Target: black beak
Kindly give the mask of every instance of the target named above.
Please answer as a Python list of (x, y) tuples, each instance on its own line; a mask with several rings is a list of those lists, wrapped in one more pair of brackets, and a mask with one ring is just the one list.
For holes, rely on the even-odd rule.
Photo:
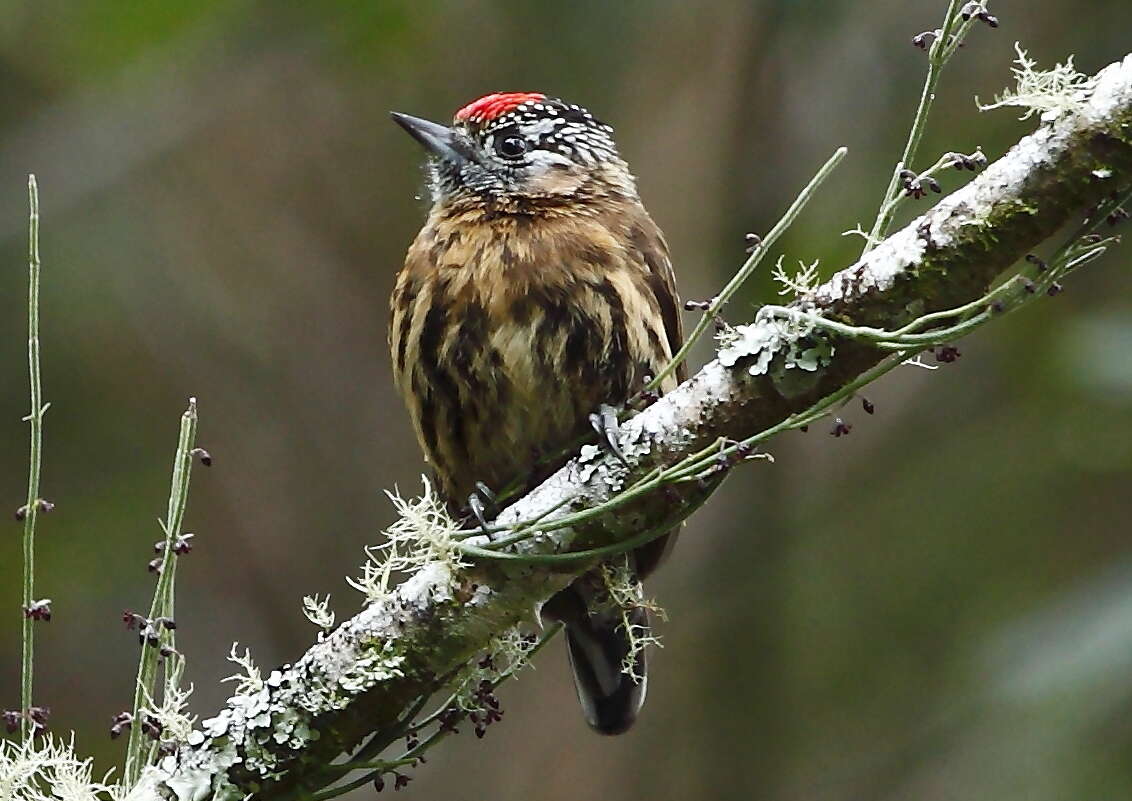
[(396, 112), (391, 112), (391, 118), (422, 145), (430, 155), (451, 163), (458, 164), (468, 160), (463, 144), (451, 128), (423, 119)]

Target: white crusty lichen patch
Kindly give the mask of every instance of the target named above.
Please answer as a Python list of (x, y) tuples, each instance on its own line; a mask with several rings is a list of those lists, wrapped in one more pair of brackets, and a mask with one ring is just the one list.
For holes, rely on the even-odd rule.
[(730, 330), (717, 356), (718, 363), (732, 369), (741, 361), (747, 360), (747, 373), (754, 376), (795, 369), (812, 372), (830, 363), (834, 347), (817, 331), (811, 316), (819, 312), (808, 299), (786, 312), (764, 309), (757, 313), (753, 323), (736, 327)]
[[(154, 797), (184, 801), (242, 798), (260, 783), (283, 776), (292, 758), (321, 737), (312, 721), (345, 709), (363, 694), (388, 681), (405, 677), (404, 629), (423, 612), (453, 598), (454, 571), (447, 561), (421, 565), (408, 580), (321, 640), (298, 663), (281, 667), (262, 678), (246, 656), (236, 658), (244, 668), (237, 691), (217, 715), (203, 721), (200, 728), (191, 733), (178, 753), (164, 758), (147, 776), (157, 795), (138, 795), (138, 799)], [(229, 770), (238, 767), (242, 776), (252, 776), (238, 787), (229, 780)]]

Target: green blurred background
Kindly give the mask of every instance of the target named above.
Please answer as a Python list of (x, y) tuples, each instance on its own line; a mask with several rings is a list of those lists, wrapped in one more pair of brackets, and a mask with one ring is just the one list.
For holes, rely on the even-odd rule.
[[(820, 259), (827, 273), (850, 262), (861, 245), (839, 232), (870, 220), (916, 103), (926, 59), (909, 37), (939, 23), (944, 0), (558, 3), (475, 0), (460, 3), (45, 0), (0, 4), (0, 375), (0, 497), (14, 511), (26, 491), (26, 173), (39, 175), (43, 213), (43, 347), (47, 414), (43, 493), (59, 506), (40, 526), (39, 595), (54, 598), (55, 620), (39, 629), (37, 697), (105, 770), (122, 752), (106, 735), (111, 716), (129, 705), (137, 645), (118, 619), (123, 608), (145, 609), (178, 418), (190, 393), (200, 398), (200, 440), (217, 462), (195, 476), (187, 523), (198, 539), (179, 576), (179, 642), (188, 654), (195, 709), (206, 716), (225, 699), (228, 646), (237, 639), (267, 668), (298, 656), (315, 634), (299, 612), (302, 594), (331, 592), (341, 616), (360, 600), (343, 582), (392, 513), (382, 489), (416, 490), (422, 462), (390, 379), (385, 337), (390, 282), (426, 208), (420, 149), (386, 118), (391, 108), (440, 120), (477, 95), (500, 89), (541, 90), (582, 103), (613, 124), (651, 212), (668, 233), (685, 297), (710, 297), (742, 259), (744, 231), (765, 231), (834, 147), (848, 145), (851, 156), (781, 244), (789, 259)], [(1117, 799), (1132, 795), (1132, 320), (1126, 248), (1074, 277), (1064, 294), (961, 342), (962, 360), (933, 372), (904, 367), (868, 391), (876, 416), (846, 409), (853, 435), (834, 440), (822, 424), (772, 442), (777, 462), (740, 469), (689, 526), (675, 557), (650, 586), (669, 612), (643, 718), (629, 736), (604, 740), (585, 730), (557, 643), (502, 694), (507, 716), (482, 742), (466, 734), (444, 745), (403, 794), (406, 799), (748, 798), (763, 799)], [(1132, 49), (1128, 0), (999, 0), (1000, 29), (977, 28), (945, 77), (920, 167), (944, 151), (983, 147), (993, 159), (1030, 127), (1007, 111), (979, 115), (972, 96), (989, 97), (1006, 85), (1017, 39), (1045, 66), (1070, 53), (1090, 73)], [(0, 694), (4, 707), (18, 704), (19, 526), (0, 539)], [(765, 273), (730, 311), (736, 320), (776, 295)], [(947, 173), (946, 191), (968, 178)]]

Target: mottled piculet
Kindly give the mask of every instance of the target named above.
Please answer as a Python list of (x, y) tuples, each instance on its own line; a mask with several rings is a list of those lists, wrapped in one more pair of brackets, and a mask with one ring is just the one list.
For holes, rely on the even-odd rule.
[[(633, 176), (617, 151), (611, 128), (582, 107), (536, 93), (490, 93), (457, 111), (451, 127), (396, 113), (392, 117), (428, 151), (433, 204), (424, 226), (412, 244), (392, 295), (389, 340), (396, 384), (406, 402), (418, 440), (450, 505), (462, 507), (480, 482), (496, 490), (520, 480), (539, 481), (572, 454), (563, 451), (588, 433), (590, 415), (603, 404), (620, 405), (641, 391), (648, 377), (658, 375), (682, 342), (678, 299), (666, 241), (639, 199)], [(618, 734), (632, 725), (644, 699), (646, 683), (621, 670), (630, 646), (619, 612), (595, 611), (590, 601), (599, 582), (591, 572), (546, 604), (543, 615), (564, 620), (576, 688), (588, 723), (601, 733)], [(674, 538), (672, 533), (635, 551), (631, 557), (638, 580), (655, 570)], [(633, 625), (648, 626), (647, 612), (640, 608), (632, 612)], [(683, 376), (678, 370), (659, 389), (670, 391)], [(632, 673), (645, 676), (644, 654), (639, 654)]]

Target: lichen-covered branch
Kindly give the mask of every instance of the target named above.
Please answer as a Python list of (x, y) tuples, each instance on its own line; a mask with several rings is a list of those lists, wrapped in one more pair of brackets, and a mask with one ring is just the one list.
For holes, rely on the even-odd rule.
[[(236, 799), (255, 792), (260, 799), (310, 798), (305, 782), (378, 730), (393, 738), (404, 732), (422, 701), (506, 629), (534, 618), (537, 606), (591, 565), (594, 558), (561, 563), (477, 558), (464, 551), (458, 559), (431, 562), (325, 637), (300, 658), (258, 681), (247, 681), (223, 709), (135, 787), (130, 799)], [(1059, 110), (1047, 112), (1040, 127), (964, 187), (790, 307), (849, 329), (899, 330), (914, 320), (982, 298), (997, 277), (1053, 233), (1132, 184), (1132, 55), (1102, 71)], [(577, 516), (578, 511), (601, 506), (691, 454), (770, 429), (839, 391), (893, 355), (876, 340), (821, 328), (819, 349), (812, 330), (776, 314), (765, 314), (733, 331), (719, 355), (683, 385), (624, 424), (620, 441), (626, 464), (591, 448), (503, 512), (493, 525), (499, 531), (539, 517), (532, 534), (509, 545), (507, 552), (530, 558), (626, 543), (673, 525), (705, 501), (727, 470), (678, 476), (656, 492), (636, 492), (600, 514)], [(470, 546), (491, 547), (490, 536), (461, 540)], [(559, 529), (552, 525), (570, 514), (573, 524)]]

